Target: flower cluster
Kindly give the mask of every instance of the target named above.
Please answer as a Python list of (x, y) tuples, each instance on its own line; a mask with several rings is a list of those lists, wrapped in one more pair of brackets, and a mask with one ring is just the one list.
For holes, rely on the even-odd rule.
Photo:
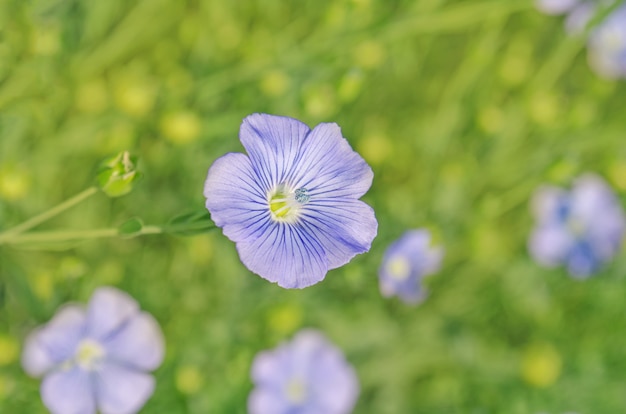
[(600, 266), (610, 260), (619, 251), (626, 228), (626, 218), (620, 203), (606, 183), (596, 175), (585, 175), (576, 180), (571, 191), (548, 186), (540, 188), (535, 194), (532, 200), (532, 208), (537, 224), (530, 237), (529, 248), (531, 254), (539, 264), (551, 267), (563, 264), (574, 277), (586, 277), (598, 270)]
[[(588, 57), (590, 65), (600, 76), (611, 79), (626, 77), (626, 2), (618, 7), (591, 29), (588, 38)], [(601, 14), (606, 6), (610, 6), (613, 2), (585, 0), (537, 0), (536, 4), (538, 9), (548, 14), (566, 14), (566, 28), (569, 33), (576, 34), (584, 33), (596, 14)]]

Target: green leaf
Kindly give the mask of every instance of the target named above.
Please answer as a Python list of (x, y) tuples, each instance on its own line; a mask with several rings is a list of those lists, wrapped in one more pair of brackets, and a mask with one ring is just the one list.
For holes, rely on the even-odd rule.
[(141, 219), (137, 218), (131, 218), (119, 226), (118, 229), (120, 235), (126, 237), (134, 237), (140, 234), (143, 228), (143, 223)]
[(167, 225), (164, 226), (163, 231), (166, 233), (178, 235), (189, 236), (203, 233), (211, 229), (215, 228), (215, 224), (213, 223), (207, 210), (203, 209), (198, 211), (185, 213), (176, 216), (169, 221)]

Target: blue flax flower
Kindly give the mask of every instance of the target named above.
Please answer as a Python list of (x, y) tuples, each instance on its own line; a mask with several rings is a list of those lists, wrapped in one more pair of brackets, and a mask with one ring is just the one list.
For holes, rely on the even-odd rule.
[(204, 189), (206, 204), (213, 220), (236, 245), (241, 260), (248, 269), (266, 279), (286, 288), (303, 288), (321, 281), (329, 270), (346, 264), (357, 254), (368, 251), (377, 231), (377, 222), (372, 208), (358, 199), (371, 187), (373, 172), (365, 161), (354, 151), (342, 136), (339, 126), (333, 123), (321, 123), (312, 130), (296, 119), (262, 114), (253, 114), (244, 119), (240, 131), (240, 139), (248, 154), (230, 153), (216, 160), (209, 170)]
[(613, 192), (600, 177), (593, 175), (584, 175), (575, 181), (572, 190), (568, 192), (562, 189), (548, 186), (540, 188), (535, 194), (532, 200), (532, 209), (537, 222), (529, 240), (529, 251), (537, 262), (548, 267), (564, 264), (572, 276), (579, 278), (587, 277), (598, 270), (600, 266), (611, 259), (618, 251), (621, 245), (626, 227), (626, 221), (623, 209)]
[(342, 353), (319, 332), (311, 330), (305, 330), (298, 333), (290, 343), (283, 344), (273, 350), (260, 352), (254, 359), (251, 374), (255, 387), (248, 399), (248, 410), (250, 414), (346, 414), (351, 412), (356, 402), (359, 390), (358, 381), (354, 370), (345, 359)]
[(111, 287), (103, 287), (95, 291), (86, 309), (78, 305), (70, 304), (61, 308), (50, 322), (34, 331), (27, 339), (22, 356), (22, 365), (28, 374), (35, 377), (44, 377), (41, 387), (42, 401), (53, 414), (92, 414), (98, 411), (104, 414), (128, 414), (138, 412), (154, 391), (154, 379), (148, 372), (158, 367), (163, 359), (164, 347), (161, 330), (152, 316), (139, 310), (138, 303), (125, 293)]
[(379, 270), (379, 277), (380, 289), (383, 296), (388, 297), (396, 295), (405, 302), (413, 304), (419, 302), (425, 298), (426, 294), (421, 285), (423, 277), (438, 271), (443, 257), (443, 248), (431, 246), (431, 238), (428, 230), (421, 229), (407, 231), (400, 238), (390, 245), (384, 255), (382, 264)]

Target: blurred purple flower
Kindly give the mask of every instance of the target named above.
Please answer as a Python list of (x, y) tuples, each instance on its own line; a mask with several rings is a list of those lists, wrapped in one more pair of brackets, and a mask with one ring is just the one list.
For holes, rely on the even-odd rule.
[(59, 310), (50, 322), (32, 332), (26, 341), (22, 356), (22, 365), (28, 374), (35, 377), (44, 377), (41, 388), (42, 401), (53, 414), (90, 414), (98, 411), (104, 414), (125, 414), (136, 413), (154, 392), (154, 378), (146, 372), (156, 369), (162, 362), (164, 350), (164, 341), (158, 324), (152, 316), (139, 310), (137, 302), (124, 292), (110, 287), (102, 287), (95, 291), (86, 310), (81, 306), (73, 304), (66, 305)]
[(403, 236), (390, 245), (384, 255), (382, 264), (379, 270), (379, 277), (380, 289), (383, 296), (388, 297), (396, 295), (406, 303), (417, 303), (424, 299), (426, 294), (422, 287), (421, 283), (424, 276), (437, 272), (440, 267), (443, 256), (443, 249), (439, 247), (432, 247), (430, 233), (425, 229), (406, 231)]
[(626, 3), (614, 11), (604, 20), (594, 28), (590, 35), (588, 44), (589, 50), (589, 61), (591, 66), (600, 76), (611, 79), (626, 77)]
[(532, 198), (532, 209), (537, 222), (529, 240), (529, 249), (531, 254), (538, 263), (550, 267), (564, 264), (572, 276), (579, 278), (587, 277), (596, 271), (617, 253), (621, 245), (626, 227), (626, 219), (621, 204), (609, 187), (599, 176), (588, 174), (577, 179), (570, 192), (550, 186), (540, 188)]
[(240, 139), (248, 154), (230, 153), (216, 160), (209, 170), (204, 189), (206, 205), (216, 225), (223, 228), (223, 233), (236, 244), (241, 260), (248, 269), (266, 279), (286, 288), (303, 288), (321, 281), (329, 270), (346, 264), (357, 254), (368, 251), (377, 231), (377, 222), (372, 208), (358, 199), (371, 187), (373, 174), (366, 162), (354, 151), (343, 137), (337, 124), (321, 123), (312, 130), (296, 119), (262, 114), (253, 114), (244, 119), (240, 131)]
[(312, 330), (303, 330), (297, 334), (290, 343), (283, 344), (274, 350), (259, 352), (253, 362), (251, 374), (255, 387), (248, 399), (248, 410), (250, 414), (346, 414), (351, 412), (357, 400), (359, 389), (357, 376), (352, 366), (348, 364), (340, 350), (334, 346), (319, 332)]

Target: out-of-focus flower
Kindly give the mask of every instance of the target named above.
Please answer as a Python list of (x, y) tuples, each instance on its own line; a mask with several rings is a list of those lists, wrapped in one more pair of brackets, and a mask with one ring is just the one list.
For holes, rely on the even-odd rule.
[(610, 187), (598, 176), (588, 174), (577, 179), (574, 183), (572, 190), (568, 192), (562, 189), (548, 186), (540, 188), (535, 194), (532, 200), (532, 210), (537, 222), (529, 240), (529, 249), (531, 254), (538, 263), (550, 267), (564, 264), (572, 276), (582, 278), (589, 276), (617, 253), (621, 245), (626, 227), (626, 220), (623, 209)]
[(223, 229), (223, 233), (236, 244), (241, 260), (248, 269), (266, 279), (286, 288), (303, 288), (321, 281), (329, 270), (344, 265), (356, 255), (368, 251), (377, 231), (377, 222), (372, 208), (358, 199), (370, 188), (373, 177), (372, 171), (365, 161), (353, 151), (336, 124), (321, 123), (312, 130), (296, 119), (255, 113), (243, 120), (239, 138), (249, 154), (230, 153), (216, 160), (209, 170), (204, 189), (207, 207), (215, 224)]
[(626, 3), (614, 11), (592, 31), (589, 40), (589, 62), (593, 69), (601, 76), (608, 78), (622, 78), (626, 77)]
[(422, 278), (437, 271), (440, 267), (443, 255), (443, 248), (431, 246), (431, 240), (430, 233), (425, 229), (406, 231), (403, 236), (390, 245), (385, 253), (379, 272), (380, 289), (383, 296), (388, 297), (396, 295), (406, 303), (416, 303), (424, 299), (426, 294), (421, 285)]
[(331, 344), (321, 333), (311, 330), (305, 330), (298, 333), (290, 343), (283, 344), (274, 350), (259, 352), (253, 363), (251, 374), (255, 387), (248, 399), (248, 409), (250, 414), (346, 414), (351, 412), (357, 400), (359, 389), (356, 373), (346, 360), (341, 351)]
[(140, 311), (137, 302), (122, 291), (109, 287), (103, 287), (95, 291), (86, 309), (78, 305), (70, 304), (61, 308), (50, 322), (31, 333), (26, 341), (22, 356), (22, 365), (29, 375), (44, 378), (41, 388), (42, 401), (53, 414), (92, 414), (97, 412), (123, 414), (136, 413), (153, 393), (155, 380), (148, 372), (157, 368), (162, 362), (164, 350), (164, 341), (158, 324), (150, 314)]

